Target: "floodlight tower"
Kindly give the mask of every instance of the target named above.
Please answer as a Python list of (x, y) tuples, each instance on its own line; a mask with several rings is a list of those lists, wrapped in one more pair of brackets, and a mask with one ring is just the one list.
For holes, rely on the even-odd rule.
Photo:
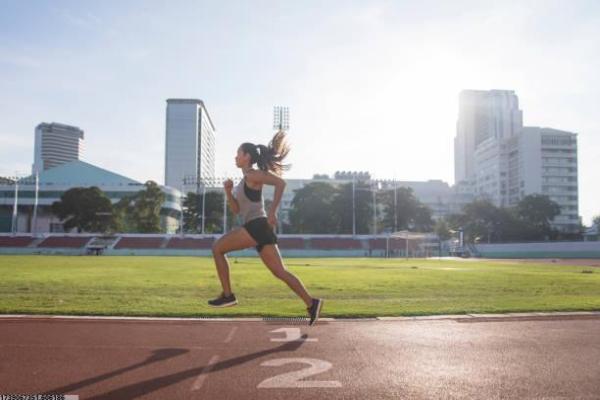
[[(289, 107), (285, 106), (275, 106), (273, 113), (273, 129), (277, 131), (281, 131), (286, 132), (289, 130)], [(278, 215), (278, 220), (279, 224), (278, 229), (281, 234), (282, 232), (282, 223)]]
[(279, 106), (275, 106), (273, 116), (273, 130), (289, 131), (289, 107)]

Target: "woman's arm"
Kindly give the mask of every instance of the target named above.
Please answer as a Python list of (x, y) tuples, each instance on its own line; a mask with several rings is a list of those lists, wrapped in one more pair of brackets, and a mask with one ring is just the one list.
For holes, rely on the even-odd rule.
[(249, 178), (255, 183), (259, 183), (264, 184), (271, 185), (275, 187), (274, 197), (269, 211), (268, 212), (269, 216), (275, 217), (277, 213), (278, 207), (282, 197), (284, 190), (286, 186), (286, 182), (282, 178), (275, 174), (269, 171), (254, 171), (246, 175), (248, 179)]
[(233, 180), (232, 182), (229, 178), (228, 180), (224, 182), (224, 186), (228, 204), (230, 209), (234, 214), (238, 214), (240, 210), (239, 204), (232, 194), (233, 184)]

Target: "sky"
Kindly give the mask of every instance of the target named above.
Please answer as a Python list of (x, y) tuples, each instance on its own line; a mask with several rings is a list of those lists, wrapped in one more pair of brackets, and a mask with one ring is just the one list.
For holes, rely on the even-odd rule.
[(78, 126), (85, 131), (83, 160), (140, 181), (154, 180), (163, 185), (166, 98), (202, 98), (216, 127), (216, 171), (219, 176), (240, 176), (233, 160), (240, 142), (267, 143), (272, 136), (273, 105), (290, 107), (290, 178), (309, 178), (318, 173), (332, 174), (339, 170), (369, 171), (377, 179), (421, 180), (438, 179), (454, 184), (453, 141), (456, 131), (459, 91), (466, 89), (488, 90), (495, 89), (514, 90), (519, 98), (526, 126), (544, 126), (578, 133), (580, 213), (586, 225), (600, 212), (600, 1), (450, 1), (162, 1), (36, 1), (0, 0), (0, 175), (30, 174), (33, 161), (34, 127), (41, 122), (58, 122)]

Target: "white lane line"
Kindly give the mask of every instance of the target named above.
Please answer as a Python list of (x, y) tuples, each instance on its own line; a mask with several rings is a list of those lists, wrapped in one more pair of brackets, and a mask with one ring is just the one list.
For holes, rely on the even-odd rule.
[(270, 333), (284, 333), (285, 337), (281, 338), (271, 338), (270, 341), (273, 342), (287, 342), (298, 341), (315, 342), (319, 340), (316, 338), (301, 337), (301, 333), (300, 328), (281, 328), (274, 330), (270, 331)]
[(4, 343), (0, 343), (0, 347), (22, 347), (29, 348), (27, 347), (44, 348), (70, 348), (93, 349), (151, 349), (149, 350), (158, 349), (164, 349), (197, 350), (202, 350), (208, 348), (205, 346), (183, 346), (163, 345), (165, 346), (157, 345), (153, 346), (111, 345), (100, 345), (86, 344), (82, 345), (44, 344), (26, 344)]
[(214, 355), (203, 369), (198, 377), (192, 386), (192, 391), (195, 391), (200, 390), (206, 378), (206, 376), (210, 371), (219, 358), (219, 356), (218, 355)]
[(230, 332), (227, 337), (224, 341), (224, 343), (230, 343), (235, 333), (238, 328), (237, 326), (234, 326)]

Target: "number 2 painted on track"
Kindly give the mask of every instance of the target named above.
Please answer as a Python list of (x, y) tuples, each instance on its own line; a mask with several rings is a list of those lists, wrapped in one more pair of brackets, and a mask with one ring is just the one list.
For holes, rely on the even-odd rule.
[(256, 388), (337, 388), (343, 386), (339, 381), (302, 381), (301, 379), (331, 370), (332, 364), (326, 361), (312, 358), (280, 358), (266, 361), (260, 364), (262, 366), (272, 366), (276, 367), (292, 363), (301, 363), (311, 365), (309, 367), (299, 370), (281, 374), (266, 379), (259, 384)]

